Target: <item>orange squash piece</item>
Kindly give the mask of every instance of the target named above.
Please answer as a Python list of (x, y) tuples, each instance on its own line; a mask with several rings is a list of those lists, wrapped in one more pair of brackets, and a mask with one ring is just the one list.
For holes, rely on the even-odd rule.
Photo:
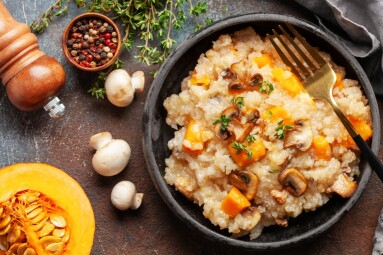
[[(246, 141), (240, 144), (243, 146), (248, 149), (248, 151), (244, 150), (240, 150), (236, 149), (234, 145), (236, 142), (229, 143), (228, 148), (229, 154), (233, 160), (239, 167), (244, 168), (248, 166), (254, 162), (262, 159), (266, 154), (266, 149), (262, 141), (258, 139), (252, 142), (248, 142)], [(249, 152), (251, 152), (251, 157), (249, 156)]]
[(254, 57), (252, 60), (253, 62), (257, 64), (258, 68), (261, 68), (268, 65), (271, 66), (272, 66), (272, 61), (271, 57), (267, 54), (263, 54), (259, 57)]
[(273, 75), (275, 80), (280, 84), (283, 89), (289, 93), (293, 97), (299, 94), (304, 90), (303, 86), (297, 77), (293, 74), (287, 78), (283, 75), (285, 71), (281, 68), (277, 67), (279, 68), (275, 68), (271, 71)]
[(224, 199), (221, 204), (221, 208), (225, 213), (231, 217), (235, 217), (236, 216), (242, 211), (247, 208), (251, 205), (249, 201), (246, 198), (236, 187), (232, 187), (228, 194)]
[(314, 151), (317, 156), (319, 159), (330, 160), (331, 158), (331, 147), (328, 141), (322, 136), (318, 136), (313, 140), (313, 144)]
[[(365, 141), (369, 140), (372, 136), (373, 132), (371, 125), (369, 124), (365, 121), (361, 119), (354, 118), (350, 117), (352, 118), (348, 118), (351, 123), (359, 134)], [(347, 148), (359, 149), (350, 135), (347, 135), (347, 140), (342, 142), (343, 143), (341, 144)]]
[(197, 123), (192, 119), (188, 124), (186, 128), (186, 131), (182, 145), (183, 150), (186, 152), (193, 154), (199, 154), (203, 152), (204, 144), (204, 142), (202, 134), (203, 131), (199, 124)]
[(284, 107), (278, 106), (274, 106), (261, 113), (261, 118), (264, 119), (268, 120), (271, 122), (277, 122), (283, 119), (284, 120), (283, 123), (285, 125), (293, 125), (294, 122), (291, 116)]
[(95, 221), (92, 207), (86, 195), (81, 187), (74, 179), (64, 172), (50, 165), (39, 163), (18, 163), (0, 169), (0, 218), (10, 218), (10, 222), (4, 222), (0, 227), (0, 239), (7, 241), (6, 246), (11, 255), (18, 249), (18, 242), (28, 247), (29, 254), (50, 255), (67, 255), (80, 254), (85, 255), (90, 254), (92, 248), (95, 228)]

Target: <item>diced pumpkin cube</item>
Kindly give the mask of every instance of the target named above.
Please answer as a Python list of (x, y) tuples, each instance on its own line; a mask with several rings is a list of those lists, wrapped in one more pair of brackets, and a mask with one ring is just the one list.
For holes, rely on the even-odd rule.
[[(351, 118), (349, 118), (349, 120), (361, 137), (366, 141), (371, 138), (373, 133), (371, 125), (369, 124), (365, 121), (361, 119)], [(357, 149), (357, 147), (354, 141), (350, 135), (347, 136), (347, 141), (345, 141), (341, 144), (347, 148), (350, 148)]]
[(250, 143), (246, 141), (242, 143), (234, 142), (233, 142), (228, 145), (228, 148), (229, 154), (233, 160), (239, 167), (243, 168), (263, 158), (266, 154), (266, 149), (262, 141), (258, 139)]
[(340, 90), (342, 90), (344, 87), (343, 80), (341, 76), (337, 73), (336, 74), (336, 81), (334, 85), (334, 87), (336, 87)]
[(225, 213), (231, 217), (234, 217), (247, 208), (251, 205), (250, 203), (246, 198), (236, 187), (232, 187), (232, 188), (224, 199), (221, 204), (221, 208)]
[(191, 80), (189, 80), (192, 85), (203, 86), (209, 87), (207, 86), (209, 86), (211, 81), (209, 77), (205, 75), (202, 75), (198, 77), (197, 78), (196, 74), (193, 74), (190, 79)]
[(254, 57), (252, 60), (253, 62), (257, 64), (258, 68), (261, 68), (268, 65), (271, 66), (272, 66), (272, 61), (271, 57), (267, 54), (262, 54), (262, 56), (258, 57)]
[(275, 68), (271, 71), (273, 75), (275, 80), (279, 83), (284, 90), (288, 92), (291, 96), (295, 96), (299, 94), (304, 90), (303, 86), (299, 80), (295, 75), (291, 73), (291, 75), (287, 77), (286, 78), (285, 71), (284, 69), (277, 67), (279, 68)]
[(328, 141), (322, 136), (317, 136), (313, 141), (313, 145), (314, 151), (316, 155), (319, 159), (330, 160), (331, 158), (331, 147)]
[(192, 119), (188, 124), (186, 128), (186, 131), (182, 145), (183, 150), (186, 152), (194, 154), (198, 154), (202, 153), (204, 146), (204, 142), (203, 135), (204, 131), (202, 127)]
[(285, 108), (278, 106), (274, 106), (264, 111), (266, 112), (261, 113), (261, 118), (264, 119), (268, 120), (271, 122), (277, 122), (283, 119), (284, 120), (283, 123), (285, 125), (292, 125), (294, 122), (291, 116), (286, 110)]

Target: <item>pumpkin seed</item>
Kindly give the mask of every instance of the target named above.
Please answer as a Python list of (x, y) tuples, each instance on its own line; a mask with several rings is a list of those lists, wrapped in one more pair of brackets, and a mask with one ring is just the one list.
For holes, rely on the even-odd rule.
[(37, 231), (39, 231), (44, 226), (48, 219), (48, 216), (46, 216), (43, 220), (38, 223), (39, 224), (32, 225), (32, 230)]
[(52, 243), (46, 246), (45, 249), (46, 250), (50, 252), (61, 252), (63, 250), (64, 244), (63, 242), (58, 242), (60, 243)]
[(4, 209), (1, 205), (0, 210), (0, 218), (1, 218), (4, 211)]
[(7, 236), (7, 243), (8, 241), (11, 245), (12, 244), (19, 240), (21, 234), (21, 230), (19, 228), (15, 227), (14, 227)]
[(30, 247), (28, 248), (27, 248), (23, 254), (24, 255), (37, 255), (36, 251), (32, 248)]
[(69, 231), (66, 231), (64, 236), (62, 237), (62, 241), (63, 243), (67, 243), (70, 237), (70, 235)]
[(17, 251), (19, 247), (21, 244), (22, 243), (15, 243), (11, 245), (9, 249), (9, 250), (11, 253), (12, 254), (17, 254)]
[(9, 215), (6, 216), (0, 220), (0, 229), (2, 229), (8, 225), (9, 225), (9, 224), (11, 220), (11, 216)]
[(0, 237), (0, 250), (5, 251), (8, 249), (8, 243), (6, 239), (6, 237), (7, 236), (3, 235), (1, 236)]
[(27, 214), (27, 218), (30, 220), (34, 218), (38, 215), (43, 211), (43, 208), (42, 207), (38, 207), (32, 211), (31, 212)]
[(0, 235), (4, 235), (9, 233), (11, 229), (12, 225), (11, 227), (11, 224), (8, 225), (2, 229), (0, 229)]
[(45, 222), (44, 226), (39, 230), (37, 234), (38, 234), (39, 237), (41, 237), (45, 236), (49, 234), (55, 229), (54, 225), (47, 221), (48, 222)]
[(28, 214), (34, 210), (38, 207), (41, 206), (37, 203), (33, 203), (31, 204), (26, 208), (25, 209), (25, 213)]
[(61, 240), (61, 238), (53, 236), (45, 236), (40, 239), (40, 243), (44, 248), (48, 245), (54, 243), (59, 243)]
[(53, 225), (59, 228), (64, 228), (66, 225), (66, 221), (64, 217), (60, 215), (56, 214), (55, 215), (54, 213), (50, 215), (50, 220)]
[(22, 245), (21, 243), (17, 249), (17, 255), (24, 255), (24, 253), (26, 250), (28, 248), (26, 243), (23, 243)]
[(57, 228), (53, 230), (52, 235), (57, 237), (62, 238), (65, 234), (65, 229), (63, 228)]
[(42, 221), (46, 216), (46, 212), (44, 211), (41, 212), (41, 213), (36, 216), (36, 217), (31, 220), (30, 221), (31, 224), (36, 224)]

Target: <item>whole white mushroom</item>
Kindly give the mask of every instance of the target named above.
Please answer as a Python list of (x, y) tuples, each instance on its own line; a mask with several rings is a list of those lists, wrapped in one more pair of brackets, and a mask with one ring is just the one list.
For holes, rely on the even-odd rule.
[(89, 146), (97, 150), (92, 159), (92, 164), (95, 171), (100, 174), (104, 176), (112, 176), (117, 174), (121, 172), (127, 165), (130, 159), (131, 155), (131, 149), (128, 143), (121, 139), (113, 139), (111, 134), (108, 132), (102, 132), (92, 136), (89, 141)]
[(106, 95), (109, 101), (116, 106), (121, 107), (125, 107), (129, 105), (133, 100), (135, 92), (139, 93), (143, 92), (144, 88), (145, 80), (143, 71), (137, 71), (133, 73), (132, 78), (124, 69), (116, 69), (109, 74), (105, 82), (105, 89)]
[(136, 209), (140, 207), (143, 197), (144, 193), (138, 193), (137, 194), (135, 185), (132, 182), (128, 181), (121, 181), (115, 185), (111, 193), (111, 201), (112, 203), (117, 209), (122, 210), (126, 210), (130, 208), (135, 210)]

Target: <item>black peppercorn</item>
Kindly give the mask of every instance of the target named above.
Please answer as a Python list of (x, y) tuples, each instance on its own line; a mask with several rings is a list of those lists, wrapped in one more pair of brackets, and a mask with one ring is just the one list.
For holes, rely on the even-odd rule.
[(105, 42), (105, 38), (100, 38), (99, 41), (100, 43), (104, 43)]
[(110, 33), (114, 31), (113, 27), (112, 26), (108, 26), (106, 29), (108, 33), (109, 32)]
[(67, 46), (69, 47), (73, 47), (72, 46), (74, 43), (73, 39), (69, 39), (67, 42)]
[(81, 25), (78, 29), (80, 33), (85, 33), (86, 29), (84, 25)]
[(81, 61), (86, 59), (86, 56), (84, 54), (81, 54), (80, 53), (79, 58)]
[(101, 60), (101, 56), (98, 54), (93, 58), (98, 62)]
[(97, 28), (99, 28), (103, 25), (102, 24), (101, 22), (97, 22), (96, 25)]
[(85, 41), (82, 43), (82, 48), (84, 49), (88, 49), (89, 47), (89, 43)]
[(96, 53), (100, 54), (104, 51), (100, 48), (98, 48), (96, 51)]
[(73, 26), (75, 27), (72, 27), (71, 31), (74, 33), (77, 32), (78, 28), (79, 27)]
[(102, 52), (101, 55), (101, 59), (103, 59), (103, 60), (107, 58), (107, 53), (106, 52)]
[(82, 22), (81, 21), (77, 21), (75, 24), (76, 27), (80, 27), (82, 24)]

